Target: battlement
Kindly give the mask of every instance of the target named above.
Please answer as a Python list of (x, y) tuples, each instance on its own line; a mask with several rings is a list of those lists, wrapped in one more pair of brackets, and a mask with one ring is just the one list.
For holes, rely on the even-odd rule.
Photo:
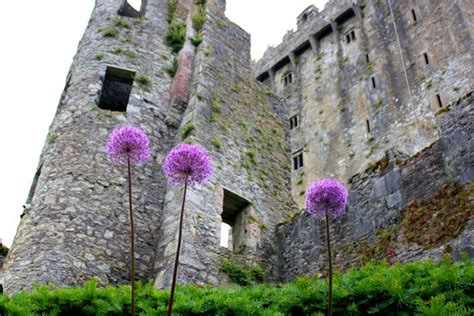
[(329, 35), (350, 18), (354, 17), (359, 8), (352, 0), (330, 0), (321, 12), (313, 5), (308, 7), (298, 16), (297, 23), (297, 31), (288, 31), (282, 39), (282, 43), (275, 47), (268, 48), (261, 59), (257, 63), (255, 69), (255, 74), (259, 81), (263, 81), (270, 76), (270, 73), (275, 72), (291, 62), (291, 58), (294, 58), (300, 55), (305, 51), (309, 49), (317, 50), (318, 41)]

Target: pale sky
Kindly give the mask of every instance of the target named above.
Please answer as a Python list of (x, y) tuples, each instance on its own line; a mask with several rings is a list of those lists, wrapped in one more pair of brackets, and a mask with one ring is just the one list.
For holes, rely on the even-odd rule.
[[(32, 0), (15, 0), (2, 3), (2, 16), (0, 20), (0, 67), (2, 74), (0, 78), (1, 112), (0, 134), (3, 138), (0, 159), (0, 238), (5, 245), (10, 246), (17, 228), (24, 203), (30, 187), (49, 126), (54, 116), (69, 67), (85, 28), (94, 5), (95, 0), (48, 0), (44, 1)], [(296, 17), (312, 3), (322, 10), (327, 0), (227, 0), (227, 16), (252, 35), (252, 59), (259, 59), (268, 45), (277, 45), (287, 30), (296, 28)]]

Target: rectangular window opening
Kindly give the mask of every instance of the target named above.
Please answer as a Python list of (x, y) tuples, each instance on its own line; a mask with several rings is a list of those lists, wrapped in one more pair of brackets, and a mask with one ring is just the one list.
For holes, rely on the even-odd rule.
[(371, 79), (372, 87), (375, 88), (376, 88), (376, 84), (375, 77), (372, 76)]
[(423, 54), (424, 58), (425, 64), (429, 64), (429, 59), (427, 53), (425, 53)]
[(244, 198), (225, 189), (224, 190), (223, 210), (221, 216), (221, 227), (220, 246), (227, 248), (235, 253), (241, 252), (245, 245), (245, 236), (246, 232), (245, 225), (245, 210), (250, 204), (250, 202)]
[(366, 120), (366, 123), (367, 133), (370, 133), (371, 131), (370, 127), (370, 123), (369, 120)]
[(436, 96), (437, 102), (439, 107), (442, 108), (443, 106), (443, 104), (441, 98), (439, 94), (436, 94)]
[(303, 151), (301, 150), (299, 151), (293, 155), (292, 159), (293, 163), (293, 170), (297, 170), (303, 167)]
[(351, 36), (351, 40), (354, 41), (355, 39), (355, 32), (353, 29), (350, 34)]
[(350, 34), (347, 34), (346, 37), (346, 41), (348, 45), (351, 41), (351, 39)]
[(289, 72), (285, 74), (282, 79), (283, 83), (285, 87), (289, 86), (293, 81), (293, 77), (292, 72)]
[(295, 115), (290, 118), (290, 130), (294, 129), (294, 128), (298, 127), (298, 115)]
[(366, 59), (366, 63), (370, 63), (369, 54), (367, 54), (365, 55)]
[(416, 22), (417, 22), (417, 18), (416, 13), (414, 9), (411, 10), (413, 21)]
[(135, 75), (135, 72), (129, 70), (117, 68), (109, 66), (107, 67), (99, 102), (98, 108), (114, 111), (126, 112), (132, 88)]

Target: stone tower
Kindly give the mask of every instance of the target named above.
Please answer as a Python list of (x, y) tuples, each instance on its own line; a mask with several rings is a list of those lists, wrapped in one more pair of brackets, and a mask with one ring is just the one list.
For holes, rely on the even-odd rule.
[[(250, 61), (250, 35), (225, 17), (225, 0), (145, 0), (137, 11), (124, 0), (98, 0), (71, 68), (43, 151), (16, 237), (0, 274), (0, 283), (7, 293), (30, 288), (33, 282), (73, 287), (97, 276), (103, 285), (128, 283), (128, 226), (125, 169), (111, 166), (103, 149), (112, 128), (129, 123), (145, 130), (152, 144), (153, 160), (134, 171), (134, 201), (137, 226), (137, 269), (139, 280), (154, 280), (156, 287), (169, 287), (176, 246), (178, 213), (182, 188), (168, 186), (161, 170), (162, 160), (171, 147), (184, 140), (203, 144), (211, 153), (215, 172), (208, 183), (188, 193), (183, 244), (178, 278), (180, 282), (220, 284), (227, 281), (219, 271), (220, 261), (231, 257), (246, 264), (259, 264), (266, 272), (266, 280), (289, 280), (300, 274), (316, 273), (324, 259), (324, 235), (317, 221), (302, 212), (305, 189), (316, 178), (337, 177), (349, 186), (350, 206), (346, 217), (332, 226), (337, 266), (344, 268), (363, 260), (363, 251), (377, 244), (382, 232), (392, 231), (390, 251), (379, 256), (401, 261), (440, 257), (448, 251), (456, 255), (465, 250), (474, 256), (474, 216), (469, 208), (459, 215), (466, 220), (457, 223), (457, 234), (444, 237), (428, 248), (404, 238), (403, 216), (408, 205), (430, 199), (448, 183), (457, 182), (461, 192), (474, 179), (473, 110), (472, 0), (445, 1), (371, 1), (331, 0), (322, 11), (311, 5), (297, 17), (297, 30), (288, 32), (279, 46), (269, 49), (255, 66)], [(178, 32), (185, 42), (174, 51), (168, 45)], [(229, 243), (221, 247), (221, 227), (229, 227)]]
[[(104, 146), (112, 129), (125, 123), (141, 127), (149, 136), (154, 158), (144, 166), (133, 170), (135, 182), (133, 196), (136, 213), (138, 279), (145, 281), (155, 278), (157, 287), (168, 286), (176, 247), (179, 200), (182, 193), (180, 187), (168, 187), (161, 169), (163, 159), (170, 148), (184, 139), (202, 144), (212, 153), (215, 172), (211, 180), (201, 188), (189, 191), (179, 278), (181, 282), (221, 283), (218, 273), (219, 262), (233, 253), (248, 256), (248, 260), (271, 269), (276, 266), (276, 248), (271, 241), (275, 224), (286, 216), (291, 207), (289, 168), (285, 140), (284, 105), (263, 85), (258, 85), (253, 76), (250, 61), (250, 35), (224, 17), (225, 0), (196, 1), (190, 0), (175, 1), (173, 10), (168, 10), (168, 0), (143, 0), (141, 10), (136, 10), (123, 0), (97, 0), (88, 25), (70, 69), (62, 95), (45, 144), (27, 203), (29, 207), (22, 216), (15, 239), (0, 276), (0, 282), (7, 293), (30, 288), (33, 282), (71, 286), (83, 283), (92, 277), (98, 277), (103, 284), (124, 284), (129, 278), (128, 226), (125, 169), (113, 167), (106, 158)], [(166, 44), (167, 27), (177, 21), (186, 25), (185, 44), (176, 56)], [(189, 40), (197, 36), (191, 18), (203, 10), (208, 17), (201, 31), (202, 41), (197, 47)], [(222, 222), (231, 226), (232, 244), (227, 248), (219, 246)], [(179, 65), (173, 78), (168, 74), (175, 58)]]

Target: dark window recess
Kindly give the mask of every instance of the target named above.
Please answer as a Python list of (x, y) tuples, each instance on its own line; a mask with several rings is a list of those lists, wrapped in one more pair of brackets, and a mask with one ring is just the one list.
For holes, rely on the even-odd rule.
[(439, 107), (442, 108), (443, 106), (443, 104), (441, 98), (439, 94), (437, 94), (436, 97), (437, 102)]
[(122, 5), (118, 12), (120, 15), (128, 17), (134, 17), (134, 18), (143, 16), (144, 15), (144, 11), (146, 4), (146, 0), (138, 1), (140, 0), (130, 1), (125, 0)]
[(294, 128), (298, 127), (298, 117), (299, 116), (295, 115), (290, 118), (290, 129), (294, 129)]
[(355, 31), (353, 30), (347, 34), (346, 34), (345, 38), (346, 36), (346, 41), (348, 45), (351, 42), (355, 41)]
[(289, 86), (293, 81), (293, 76), (292, 72), (289, 72), (285, 74), (282, 78), (283, 83), (285, 87)]
[(375, 77), (371, 77), (371, 81), (373, 89), (374, 88), (376, 88), (376, 84)]
[(369, 54), (366, 54), (365, 56), (366, 58), (366, 62), (369, 63), (370, 63)]
[(223, 210), (221, 216), (222, 221), (221, 228), (227, 227), (227, 238), (221, 234), (221, 245), (236, 253), (242, 251), (245, 246), (245, 232), (246, 234), (245, 225), (245, 209), (250, 205), (249, 201), (225, 189), (224, 190)]
[(298, 153), (294, 154), (293, 158), (293, 170), (295, 170), (299, 169), (303, 167), (303, 152), (301, 151)]
[(306, 22), (308, 17), (309, 16), (305, 13), (302, 17), (303, 22)]
[(367, 132), (370, 133), (371, 131), (370, 127), (370, 123), (369, 120), (366, 120), (366, 124)]
[(127, 108), (128, 103), (134, 80), (135, 72), (123, 69), (112, 67), (107, 67), (99, 102), (99, 108), (115, 111), (125, 112)]
[(416, 13), (414, 9), (411, 10), (412, 17), (414, 22), (417, 22), (417, 18)]
[(429, 58), (427, 54), (428, 53), (424, 53), (423, 55), (425, 63), (425, 64), (429, 64)]

